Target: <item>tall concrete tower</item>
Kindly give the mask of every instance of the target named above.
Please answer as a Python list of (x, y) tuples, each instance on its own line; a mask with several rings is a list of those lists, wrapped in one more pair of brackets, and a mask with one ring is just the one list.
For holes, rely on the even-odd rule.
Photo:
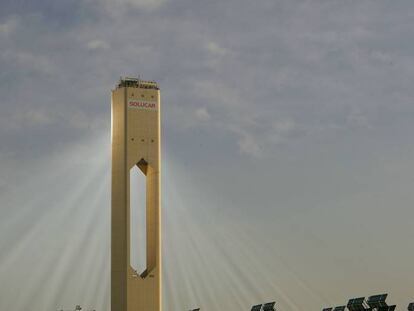
[[(111, 311), (161, 311), (161, 226), (160, 193), (160, 94), (157, 83), (138, 79), (126, 78), (121, 80), (116, 89), (112, 91), (112, 193), (111, 202), (112, 206), (111, 241)], [(146, 269), (140, 273), (136, 272), (130, 261), (131, 245), (130, 228), (131, 224), (130, 193), (130, 169), (139, 168), (146, 177)]]

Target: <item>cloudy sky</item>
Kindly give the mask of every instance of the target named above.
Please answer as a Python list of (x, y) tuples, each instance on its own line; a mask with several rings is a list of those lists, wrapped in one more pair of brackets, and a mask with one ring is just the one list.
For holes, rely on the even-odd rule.
[(414, 233), (412, 224), (414, 217), (414, 3), (410, 0), (221, 0), (197, 1), (185, 0), (1, 0), (0, 11), (0, 310), (52, 310), (73, 308), (77, 303), (87, 308), (109, 311), (110, 163), (110, 93), (120, 76), (138, 76), (160, 83), (163, 109), (164, 310), (180, 311), (199, 306), (204, 310), (249, 310), (252, 304), (275, 300), (280, 311), (316, 310), (346, 303), (347, 298), (389, 292), (389, 300), (403, 310), (414, 297)]

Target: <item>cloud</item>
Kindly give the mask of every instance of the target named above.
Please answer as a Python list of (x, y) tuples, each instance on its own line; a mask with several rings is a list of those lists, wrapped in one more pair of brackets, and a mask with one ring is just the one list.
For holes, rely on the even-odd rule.
[(46, 74), (50, 74), (54, 73), (56, 68), (54, 63), (48, 58), (43, 55), (35, 54), (30, 52), (22, 51), (18, 51), (14, 52), (10, 51), (4, 55), (5, 57), (15, 62), (18, 66), (27, 70), (32, 70), (38, 73)]
[(160, 7), (168, 1), (166, 0), (117, 0), (118, 4), (120, 5), (124, 5), (129, 6), (140, 9), (145, 9), (152, 10), (156, 9)]
[(205, 107), (201, 108), (199, 108), (195, 111), (195, 115), (198, 120), (201, 121), (206, 121), (210, 120), (211, 117), (209, 113)]
[(92, 40), (87, 43), (87, 49), (92, 50), (104, 50), (109, 48), (110, 47), (108, 43), (107, 42), (103, 40), (95, 39), (96, 40)]
[(212, 54), (216, 56), (224, 56), (229, 53), (228, 52), (227, 50), (221, 47), (215, 42), (209, 41), (206, 45), (206, 49)]
[(56, 121), (56, 120), (52, 114), (45, 110), (27, 108), (22, 111), (17, 112), (19, 113), (14, 114), (12, 122), (12, 127), (18, 126), (23, 124), (28, 127), (35, 126), (45, 126), (51, 124)]
[[(183, 3), (183, 8), (164, 0), (143, 1), (123, 0), (108, 1), (84, 0), (83, 6), (63, 6), (67, 11), (64, 17), (73, 20), (67, 22), (68, 27), (51, 27), (50, 12), (40, 6), (36, 18), (23, 18), (15, 14), (3, 20), (0, 27), (2, 33), (8, 33), (5, 46), (1, 52), (2, 70), (5, 81), (15, 81), (11, 87), (16, 91), (24, 86), (34, 93), (42, 93), (37, 102), (43, 105), (62, 105), (62, 110), (72, 106), (73, 111), (64, 116), (67, 124), (74, 122), (74, 127), (87, 129), (87, 119), (92, 117), (91, 123), (102, 122), (105, 111), (102, 104), (108, 97), (108, 91), (120, 75), (141, 75), (161, 82), (163, 98), (169, 103), (165, 111), (175, 116), (166, 120), (169, 126), (182, 130), (203, 125), (194, 121), (208, 120), (213, 128), (220, 128), (225, 136), (239, 135), (240, 144), (234, 143), (233, 152), (241, 151), (240, 146), (252, 145), (250, 136), (260, 148), (241, 148), (271, 155), (274, 145), (304, 138), (311, 140), (334, 128), (346, 131), (369, 122), (371, 128), (375, 128), (379, 117), (386, 118), (384, 113), (376, 113), (389, 102), (411, 97), (407, 82), (397, 83), (392, 81), (410, 81), (414, 75), (413, 66), (408, 57), (411, 46), (394, 43), (387, 44), (387, 38), (401, 39), (391, 34), (405, 32), (405, 23), (396, 29), (386, 27), (386, 21), (381, 22), (374, 16), (382, 9), (372, 3), (343, 6), (339, 4), (318, 2), (317, 6), (287, 2), (276, 4), (268, 2), (255, 5), (244, 2), (238, 4), (232, 0), (221, 3)], [(208, 135), (213, 135), (214, 129), (203, 127)], [(27, 92), (19, 91), (19, 96), (28, 99)], [(80, 18), (77, 14), (81, 8), (85, 14)], [(74, 111), (84, 111), (72, 119)], [(105, 53), (91, 53), (87, 51), (105, 51)], [(28, 31), (16, 31), (18, 26)], [(57, 8), (52, 14), (63, 12)], [(107, 16), (111, 10), (116, 16)], [(29, 75), (32, 79), (30, 83), (26, 80)], [(55, 15), (53, 21), (60, 20)], [(58, 104), (55, 99), (61, 97)], [(357, 127), (362, 131), (364, 126)]]
[(105, 9), (107, 14), (112, 15), (116, 15), (118, 16), (126, 14), (130, 9), (137, 10), (144, 10), (150, 12), (158, 9), (168, 2), (168, 0), (86, 0), (86, 2), (93, 3), (98, 6), (103, 5)]
[(247, 133), (243, 133), (240, 138), (239, 137), (238, 143), (240, 150), (240, 152), (254, 157), (259, 158), (263, 156), (263, 151), (256, 140), (255, 137)]
[(285, 133), (290, 131), (294, 129), (295, 127), (295, 122), (291, 119), (283, 119), (285, 120), (281, 120), (275, 121), (272, 125), (273, 128), (276, 132), (281, 133)]
[(16, 29), (18, 25), (18, 18), (15, 16), (11, 16), (13, 17), (9, 17), (4, 23), (0, 23), (0, 35), (9, 35), (13, 33)]

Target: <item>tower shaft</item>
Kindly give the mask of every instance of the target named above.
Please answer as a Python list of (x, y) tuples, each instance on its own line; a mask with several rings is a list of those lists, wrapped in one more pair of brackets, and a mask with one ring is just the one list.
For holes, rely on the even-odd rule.
[[(143, 81), (128, 78), (121, 81), (116, 89), (112, 91), (112, 127), (111, 131), (112, 139), (111, 234), (111, 311), (161, 311), (161, 221), (160, 198), (160, 91), (154, 82)], [(130, 170), (137, 167), (142, 171), (146, 178), (146, 269), (138, 275), (131, 265), (130, 259), (131, 245), (130, 228), (131, 224), (130, 193)]]

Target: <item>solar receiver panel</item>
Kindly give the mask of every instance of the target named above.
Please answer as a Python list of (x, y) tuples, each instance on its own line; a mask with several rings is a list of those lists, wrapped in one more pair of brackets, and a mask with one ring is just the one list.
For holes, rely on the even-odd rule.
[(387, 297), (387, 294), (380, 294), (382, 295), (377, 295), (371, 296), (369, 297), (367, 302), (370, 308), (381, 308), (388, 307), (387, 303), (385, 301)]
[(368, 309), (369, 307), (366, 302), (365, 297), (361, 297), (359, 298), (354, 298), (349, 300), (347, 306), (347, 308), (351, 311), (362, 311)]
[(256, 305), (252, 306), (251, 311), (260, 311), (262, 306), (262, 304), (258, 304), (260, 305)]
[(333, 308), (325, 308), (321, 311), (332, 311)]
[(414, 302), (413, 302), (409, 304), (408, 307), (408, 311), (414, 311)]
[(189, 311), (200, 311), (200, 308), (196, 308), (198, 309), (193, 309)]
[(275, 303), (276, 302), (268, 302), (270, 303), (265, 303), (263, 306), (263, 311), (275, 311), (274, 307)]

